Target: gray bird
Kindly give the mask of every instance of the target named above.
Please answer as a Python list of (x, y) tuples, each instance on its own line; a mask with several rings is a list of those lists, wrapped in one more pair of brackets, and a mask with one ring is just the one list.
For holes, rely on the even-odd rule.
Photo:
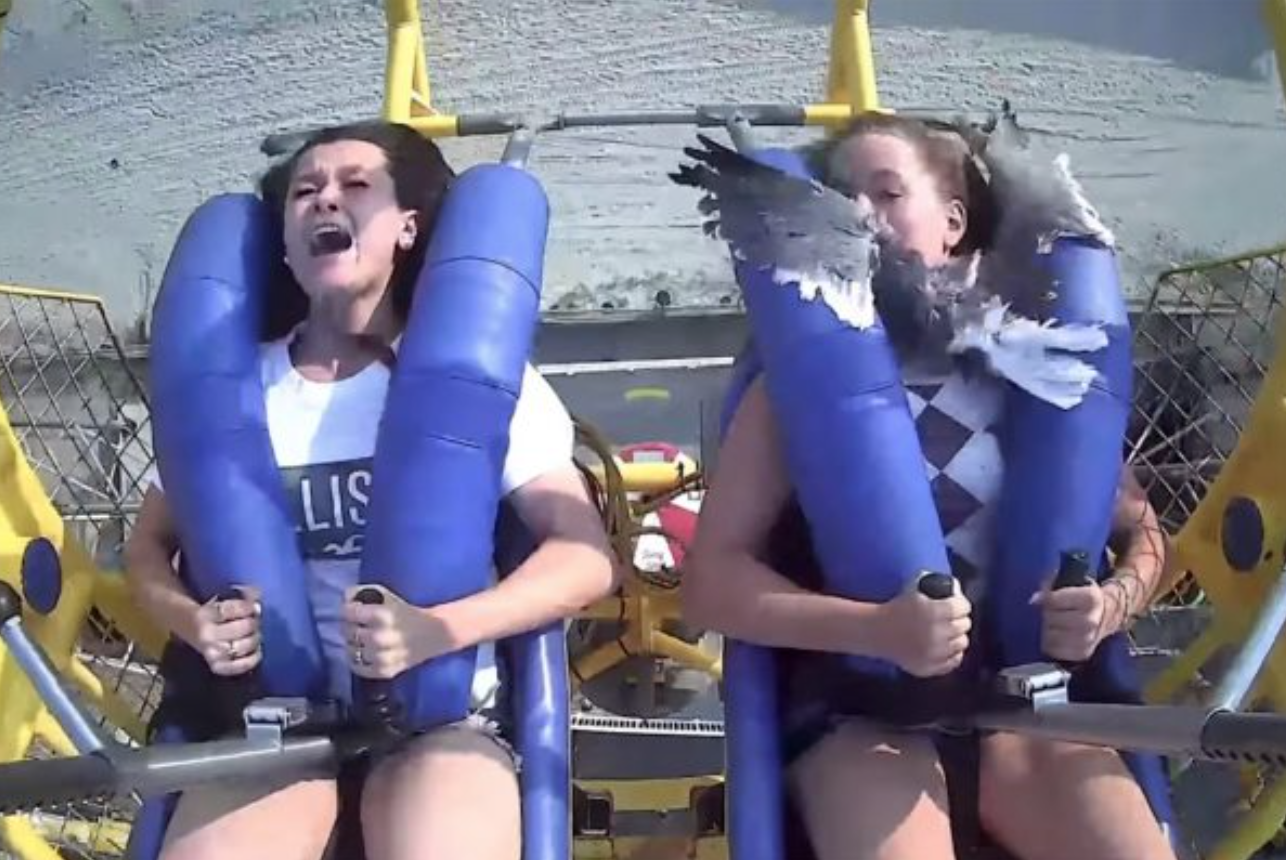
[(826, 172), (833, 140), (809, 148), (805, 153), (817, 180), (799, 178), (760, 163), (699, 134), (701, 146), (683, 150), (696, 164), (682, 164), (670, 179), (703, 192), (697, 208), (706, 218), (705, 233), (728, 243), (735, 258), (772, 271), (775, 282), (798, 289), (803, 300), (821, 300), (844, 322), (862, 330), (879, 319), (903, 359), (951, 362), (1008, 379), (1038, 397), (1066, 409), (1078, 403), (1094, 377), (1093, 368), (1074, 353), (1096, 351), (1106, 345), (1106, 334), (1097, 326), (1057, 324), (1042, 312), (1056, 286), (1041, 270), (1036, 260), (1061, 236), (1089, 236), (1111, 247), (1115, 241), (1071, 174), (1066, 156), (1039, 160), (1007, 103), (985, 123), (934, 123), (941, 133), (958, 135), (988, 181), (1000, 213), (990, 245), (977, 254), (935, 267), (926, 266), (918, 254), (899, 248), (865, 196), (843, 194)]

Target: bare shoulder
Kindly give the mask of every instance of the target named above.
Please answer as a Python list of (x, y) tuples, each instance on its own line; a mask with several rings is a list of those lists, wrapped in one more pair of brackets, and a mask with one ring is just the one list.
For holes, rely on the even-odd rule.
[(737, 407), (720, 450), (719, 462), (703, 503), (694, 552), (717, 548), (755, 551), (763, 545), (790, 493), (790, 484), (782, 456), (778, 427), (761, 377), (752, 384)]

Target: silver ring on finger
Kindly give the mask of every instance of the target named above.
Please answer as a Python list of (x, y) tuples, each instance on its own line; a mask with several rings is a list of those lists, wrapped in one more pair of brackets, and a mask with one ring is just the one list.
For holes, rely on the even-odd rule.
[(359, 644), (354, 651), (354, 659), (357, 664), (361, 666), (367, 665), (367, 663), (363, 649)]
[(237, 654), (236, 642), (234, 640), (230, 640), (224, 643), (226, 658), (230, 660), (236, 658)]

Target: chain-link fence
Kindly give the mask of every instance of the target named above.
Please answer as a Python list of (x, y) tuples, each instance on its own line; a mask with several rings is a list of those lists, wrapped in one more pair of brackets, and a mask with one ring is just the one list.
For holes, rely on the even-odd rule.
[(138, 508), (144, 479), (151, 462), (148, 403), (131, 358), (113, 332), (101, 303), (76, 296), (0, 288), (0, 395), (22, 448), (54, 503), (84, 545), (106, 569), (118, 569), (123, 537)]
[[(1271, 359), (1283, 295), (1286, 247), (1176, 268), (1161, 274), (1135, 319), (1135, 378), (1134, 411), (1129, 437), (1129, 458), (1167, 532), (1174, 534), (1183, 526), (1236, 446)], [(1187, 580), (1171, 595), (1183, 603), (1198, 598)]]
[[(0, 398), (21, 451), (68, 527), (69, 536), (81, 544), (102, 571), (103, 592), (120, 587), (122, 543), (136, 515), (152, 459), (147, 398), (136, 372), (136, 361), (113, 331), (103, 305), (91, 297), (0, 286)], [(84, 624), (71, 672), (102, 721), (122, 741), (142, 741), (143, 728), (161, 693), (153, 660), (143, 658), (133, 642), (119, 631), (114, 620), (96, 607)], [(29, 819), (35, 834), (69, 858), (121, 856), (138, 800), (124, 797), (111, 802), (51, 805)], [(70, 753), (38, 731), (28, 755), (36, 757)], [(30, 845), (10, 847), (20, 856), (32, 854)]]

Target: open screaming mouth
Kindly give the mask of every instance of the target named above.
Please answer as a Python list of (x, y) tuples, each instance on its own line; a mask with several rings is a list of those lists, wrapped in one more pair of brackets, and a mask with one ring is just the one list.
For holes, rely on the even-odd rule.
[(310, 253), (314, 256), (321, 256), (341, 253), (350, 249), (353, 245), (353, 236), (349, 231), (338, 225), (324, 225), (315, 231), (310, 240)]

